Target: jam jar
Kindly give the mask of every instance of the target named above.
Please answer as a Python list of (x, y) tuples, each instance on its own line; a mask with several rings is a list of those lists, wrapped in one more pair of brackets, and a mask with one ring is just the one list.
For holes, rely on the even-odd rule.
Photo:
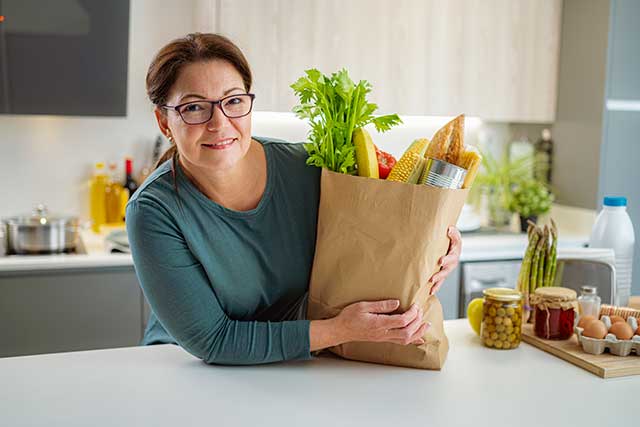
[(521, 331), (523, 307), (522, 298), (522, 294), (514, 289), (504, 288), (490, 288), (483, 291), (484, 298), (481, 328), (481, 336), (484, 345), (491, 348), (500, 349), (513, 349), (519, 346), (521, 339)]
[(560, 287), (543, 287), (537, 289), (531, 299), (531, 301), (534, 306), (534, 332), (537, 337), (545, 339), (556, 340), (565, 340), (570, 338), (573, 334), (574, 324), (578, 308), (577, 295), (575, 291), (571, 289)]

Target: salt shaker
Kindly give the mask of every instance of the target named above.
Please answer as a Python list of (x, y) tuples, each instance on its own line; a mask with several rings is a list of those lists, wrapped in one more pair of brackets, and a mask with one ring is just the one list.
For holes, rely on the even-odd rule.
[(589, 315), (593, 316), (597, 319), (599, 315), (601, 303), (601, 298), (597, 294), (597, 288), (592, 286), (581, 286), (581, 294), (578, 300), (581, 316)]

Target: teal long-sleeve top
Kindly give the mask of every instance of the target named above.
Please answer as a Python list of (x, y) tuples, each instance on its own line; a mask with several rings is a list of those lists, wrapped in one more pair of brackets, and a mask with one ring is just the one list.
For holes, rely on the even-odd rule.
[(267, 183), (261, 200), (255, 209), (241, 212), (228, 209), (210, 200), (195, 187), (177, 163), (173, 173), (170, 159), (150, 175), (129, 201), (126, 211), (126, 225), (136, 272), (142, 289), (152, 310), (142, 344), (175, 343), (207, 363), (226, 364), (254, 364), (310, 358), (309, 321), (295, 316), (305, 302), (315, 248), (316, 231), (320, 186), (320, 169), (306, 165), (306, 153), (302, 144), (290, 144), (283, 141), (254, 137), (264, 148), (267, 164)]

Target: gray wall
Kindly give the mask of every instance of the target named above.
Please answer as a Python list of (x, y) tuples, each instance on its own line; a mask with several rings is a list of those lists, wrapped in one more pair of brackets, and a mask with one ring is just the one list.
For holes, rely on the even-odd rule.
[(552, 128), (555, 153), (553, 173), (553, 180), (558, 202), (573, 206), (595, 209), (597, 205), (597, 196), (600, 148), (602, 137), (602, 120), (605, 90), (608, 33), (609, 27), (609, 0), (564, 0), (563, 6), (559, 77), (558, 82), (558, 102), (557, 119)]
[(599, 198), (608, 195), (620, 195), (628, 197), (628, 212), (634, 224), (636, 241), (634, 255), (632, 295), (640, 295), (640, 169), (637, 164), (640, 159), (640, 26), (640, 0), (611, 0), (611, 15), (609, 39), (606, 96), (607, 104), (613, 100), (632, 102), (632, 105), (617, 107), (609, 105), (604, 113), (603, 143), (601, 153), (601, 164)]

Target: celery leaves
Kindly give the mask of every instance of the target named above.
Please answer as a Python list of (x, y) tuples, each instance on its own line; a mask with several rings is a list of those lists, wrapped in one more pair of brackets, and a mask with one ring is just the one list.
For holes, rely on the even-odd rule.
[(298, 117), (310, 122), (309, 142), (304, 144), (309, 156), (307, 160), (308, 164), (347, 174), (356, 174), (355, 148), (352, 142), (353, 131), (370, 123), (374, 125), (377, 131), (384, 132), (401, 123), (401, 119), (395, 114), (374, 117), (378, 105), (367, 102), (366, 96), (372, 89), (369, 82), (362, 80), (355, 85), (344, 68), (328, 77), (316, 69), (305, 70), (305, 75), (290, 86), (301, 102), (293, 110)]

